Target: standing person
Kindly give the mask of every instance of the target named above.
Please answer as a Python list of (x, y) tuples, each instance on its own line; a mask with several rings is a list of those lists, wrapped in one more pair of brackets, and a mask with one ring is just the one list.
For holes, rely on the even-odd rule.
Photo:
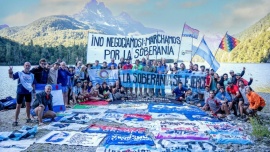
[[(122, 66), (124, 67), (121, 69), (126, 70), (131, 70), (133, 67), (131, 63), (130, 64), (131, 60), (129, 57), (126, 61), (126, 64)], [(133, 86), (131, 85), (126, 87), (126, 92), (128, 92), (127, 89), (131, 90), (130, 91), (130, 94), (127, 95), (132, 95), (133, 93)]]
[(188, 73), (188, 69), (187, 71), (186, 67), (184, 63), (181, 63), (180, 66), (179, 71), (178, 69), (178, 73)]
[[(74, 85), (74, 76), (68, 76), (68, 80), (67, 84), (68, 90), (68, 104), (69, 106), (71, 99), (72, 101), (72, 89)], [(68, 70), (70, 73), (74, 73), (74, 67), (73, 66), (69, 66), (68, 69)]]
[(225, 89), (227, 88), (229, 79), (228, 76), (228, 74), (226, 73), (224, 73), (221, 79), (221, 82), (223, 82), (223, 85)]
[(211, 81), (211, 76), (209, 72), (209, 69), (206, 69), (206, 75), (205, 82), (205, 86), (206, 86), (210, 87)]
[(82, 63), (83, 62), (79, 61), (76, 63), (75, 70), (75, 74), (80, 75), (81, 67), (82, 67)]
[(212, 68), (210, 71), (210, 77), (211, 75), (210, 79), (211, 77), (210, 86), (210, 90), (216, 90), (216, 85), (215, 76), (215, 72)]
[[(133, 72), (137, 73), (135, 72), (137, 71), (141, 71), (143, 68), (143, 67), (140, 63), (139, 59), (136, 59), (135, 63), (132, 68), (132, 69), (136, 71)], [(139, 96), (142, 97), (142, 88), (141, 84), (135, 84), (135, 97), (137, 97), (138, 86), (139, 88), (139, 92), (140, 92)]]
[(146, 66), (146, 59), (143, 57), (140, 63), (143, 67)]
[(66, 108), (70, 108), (70, 106), (68, 104), (68, 85), (67, 87), (68, 80), (68, 76), (73, 76), (74, 74), (75, 73), (70, 73), (67, 69), (66, 64), (65, 62), (61, 62), (60, 65), (60, 67), (58, 71), (58, 84), (61, 84), (62, 86), (62, 91), (63, 95), (64, 103), (66, 107)]
[(50, 84), (57, 84), (58, 73), (59, 65), (61, 65), (57, 62), (56, 62), (52, 65), (54, 66), (50, 69), (47, 83)]
[(41, 92), (36, 95), (36, 98), (33, 103), (31, 108), (31, 115), (34, 116), (38, 116), (39, 126), (40, 126), (44, 125), (42, 119), (43, 118), (50, 118), (54, 119), (56, 117), (56, 113), (53, 110), (53, 105), (52, 100), (53, 96), (51, 94), (52, 86), (50, 85), (46, 85), (45, 88), (45, 90)]
[(114, 59), (112, 58), (110, 63), (108, 65), (109, 69), (110, 68), (112, 64), (116, 69), (117, 65), (118, 64), (116, 64)]
[(205, 68), (204, 64), (203, 66), (202, 64), (200, 67), (201, 70), (199, 71), (203, 74), (205, 74), (206, 73)]
[[(236, 84), (237, 83), (236, 76), (236, 75), (233, 70), (230, 70), (231, 80), (233, 84)], [(245, 67), (243, 67), (243, 69), (240, 75), (241, 78), (245, 73)]]
[(108, 69), (107, 63), (108, 62), (104, 61), (102, 66), (101, 69)]
[(24, 65), (24, 70), (19, 72), (15, 72), (17, 73), (13, 74), (13, 67), (10, 67), (8, 71), (9, 75), (9, 77), (15, 80), (18, 79), (17, 92), (17, 103), (15, 113), (15, 120), (12, 124), (12, 126), (18, 126), (18, 118), (23, 101), (25, 98), (26, 104), (27, 123), (32, 122), (30, 116), (30, 106), (32, 98), (32, 94), (30, 93), (33, 93), (35, 97), (35, 89), (34, 84), (36, 84), (36, 82), (34, 76), (30, 71), (31, 66), (30, 62), (25, 62)]
[(88, 80), (88, 74), (87, 67), (84, 65), (82, 65), (81, 68), (79, 75), (80, 82), (81, 81)]
[(99, 65), (99, 60), (95, 60), (95, 63), (92, 67), (92, 69), (101, 69), (102, 67), (103, 66)]
[(47, 84), (48, 77), (49, 71), (50, 70), (47, 70), (45, 66), (46, 66), (46, 59), (43, 58), (39, 60), (39, 66), (34, 68), (29, 71), (32, 73), (33, 73), (37, 83), (40, 84)]
[(124, 65), (127, 63), (125, 62), (123, 57), (121, 57), (120, 60), (119, 64)]
[(251, 115), (255, 114), (257, 111), (261, 111), (265, 106), (266, 105), (265, 101), (261, 96), (256, 93), (250, 90), (252, 89), (249, 87), (247, 87), (246, 90), (246, 95), (249, 102), (249, 108), (247, 109), (247, 113)]
[[(162, 65), (160, 61), (158, 61), (158, 66), (156, 68), (156, 73), (158, 73), (157, 77), (158, 76), (161, 76), (166, 73), (166, 68), (163, 66)], [(158, 97), (161, 89), (161, 95), (164, 99), (165, 95), (165, 91), (164, 87), (165, 89), (164, 85), (166, 84), (162, 84), (162, 85), (158, 87), (157, 85), (158, 89), (157, 87), (155, 91), (155, 96)]]
[[(146, 60), (146, 66), (143, 67), (143, 71), (148, 72), (156, 73), (154, 72), (156, 72), (156, 68), (155, 67), (151, 65), (151, 61), (150, 60)], [(151, 98), (154, 94), (154, 89), (152, 88), (146, 89), (148, 88), (144, 87), (144, 97), (151, 96)]]

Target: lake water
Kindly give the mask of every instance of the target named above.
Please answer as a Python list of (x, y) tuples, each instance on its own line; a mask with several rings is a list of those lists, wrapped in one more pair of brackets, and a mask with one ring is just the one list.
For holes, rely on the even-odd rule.
[[(260, 92), (265, 92), (270, 93), (270, 64), (249, 64), (221, 63), (221, 66), (217, 72), (220, 76), (221, 75), (225, 73), (229, 73), (230, 70), (234, 70), (236, 74), (237, 73), (242, 71), (243, 67), (246, 67), (246, 72), (244, 76), (242, 77), (248, 80), (251, 76), (254, 80), (251, 86), (255, 91)], [(10, 96), (14, 97), (16, 96), (16, 92), (17, 80), (15, 81), (9, 78), (8, 75), (8, 66), (0, 66), (0, 71), (2, 71), (0, 77), (0, 99), (5, 98), (3, 97)], [(23, 68), (23, 66), (14, 66), (13, 69), (14, 72), (21, 71)], [(200, 62), (199, 65), (201, 65)]]

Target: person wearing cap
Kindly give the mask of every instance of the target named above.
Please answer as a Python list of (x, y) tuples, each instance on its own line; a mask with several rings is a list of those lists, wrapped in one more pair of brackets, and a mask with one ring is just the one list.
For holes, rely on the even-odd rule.
[(249, 82), (243, 78), (242, 78), (240, 73), (237, 73), (236, 76), (236, 85), (239, 86), (239, 81), (242, 80), (245, 86), (250, 86), (252, 84), (253, 80), (253, 77), (252, 79), (251, 77)]
[(108, 65), (109, 69), (111, 66), (112, 64), (116, 69), (117, 65), (115, 62), (114, 58), (112, 58), (110, 63)]
[(50, 68), (47, 82), (49, 84), (57, 84), (58, 72), (58, 71), (60, 64), (57, 62), (54, 63), (52, 68)]
[(173, 68), (177, 71), (179, 70), (178, 63), (176, 62), (175, 61), (172, 68), (170, 63), (170, 66), (169, 64), (170, 71), (174, 71)]
[[(231, 78), (230, 78), (233, 84), (237, 84), (236, 75), (233, 70), (230, 70), (230, 72)], [(243, 69), (241, 73), (240, 74), (241, 78), (245, 73), (245, 67), (243, 67)]]
[(228, 116), (230, 113), (230, 112), (226, 103), (226, 101), (222, 100), (218, 99), (220, 98), (215, 97), (214, 91), (211, 90), (209, 93), (209, 98), (207, 99), (205, 104), (203, 108), (202, 109), (206, 111), (209, 109), (210, 109), (212, 114), (215, 115), (220, 118)]
[(83, 99), (83, 93), (81, 85), (82, 85), (81, 81), (76, 82), (78, 83), (73, 87), (73, 102), (74, 104), (77, 103), (81, 102)]
[(104, 61), (102, 66), (101, 69), (108, 69), (107, 63), (108, 62)]
[(249, 106), (247, 110), (247, 112), (249, 115), (253, 115), (258, 111), (260, 111), (265, 107), (266, 103), (264, 99), (259, 95), (253, 91), (252, 91), (250, 87), (247, 87), (246, 90), (246, 95), (249, 102)]
[(93, 66), (92, 65), (92, 69), (101, 69), (102, 68), (100, 64), (99, 66), (99, 60), (95, 60), (95, 62)]
[(233, 84), (232, 81), (228, 81), (228, 83), (227, 92), (231, 95), (232, 99), (232, 103), (229, 106), (230, 111), (232, 108), (234, 112), (235, 117), (236, 116), (237, 116), (238, 107), (239, 101), (241, 97), (241, 95), (240, 95), (238, 86)]

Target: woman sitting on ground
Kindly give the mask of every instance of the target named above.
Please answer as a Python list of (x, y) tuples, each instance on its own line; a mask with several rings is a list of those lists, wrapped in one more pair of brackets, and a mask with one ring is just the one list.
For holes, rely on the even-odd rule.
[(114, 94), (118, 91), (120, 90), (122, 85), (120, 84), (119, 80), (117, 80), (112, 87), (112, 93)]
[(81, 81), (76, 82), (78, 83), (73, 87), (73, 103), (78, 103), (82, 101), (84, 100), (82, 99), (84, 99), (82, 90), (81, 85)]
[(100, 95), (99, 96), (107, 101), (112, 101), (113, 100), (112, 95), (110, 91), (109, 87), (108, 87), (106, 82), (103, 82), (99, 93)]

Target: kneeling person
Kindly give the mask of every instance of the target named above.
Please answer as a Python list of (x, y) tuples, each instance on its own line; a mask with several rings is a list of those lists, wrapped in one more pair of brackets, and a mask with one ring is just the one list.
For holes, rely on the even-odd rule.
[(224, 117), (224, 113), (226, 117), (228, 114), (229, 116), (229, 112), (228, 107), (226, 103), (226, 101), (223, 101), (215, 97), (214, 91), (210, 91), (209, 97), (206, 102), (203, 108), (203, 110), (206, 110), (210, 108), (210, 109), (213, 114), (218, 116), (219, 117)]
[(249, 115), (253, 115), (256, 114), (257, 111), (261, 111), (264, 107), (266, 104), (264, 99), (256, 93), (250, 90), (252, 89), (249, 87), (247, 87), (246, 90), (246, 95), (249, 102), (249, 106), (247, 110), (247, 112)]
[(32, 105), (31, 114), (33, 116), (38, 116), (39, 125), (43, 125), (42, 118), (55, 118), (56, 116), (55, 112), (53, 112), (53, 105), (52, 100), (53, 96), (51, 94), (52, 86), (50, 85), (46, 85), (45, 87), (45, 91), (41, 92), (36, 95), (36, 98)]

